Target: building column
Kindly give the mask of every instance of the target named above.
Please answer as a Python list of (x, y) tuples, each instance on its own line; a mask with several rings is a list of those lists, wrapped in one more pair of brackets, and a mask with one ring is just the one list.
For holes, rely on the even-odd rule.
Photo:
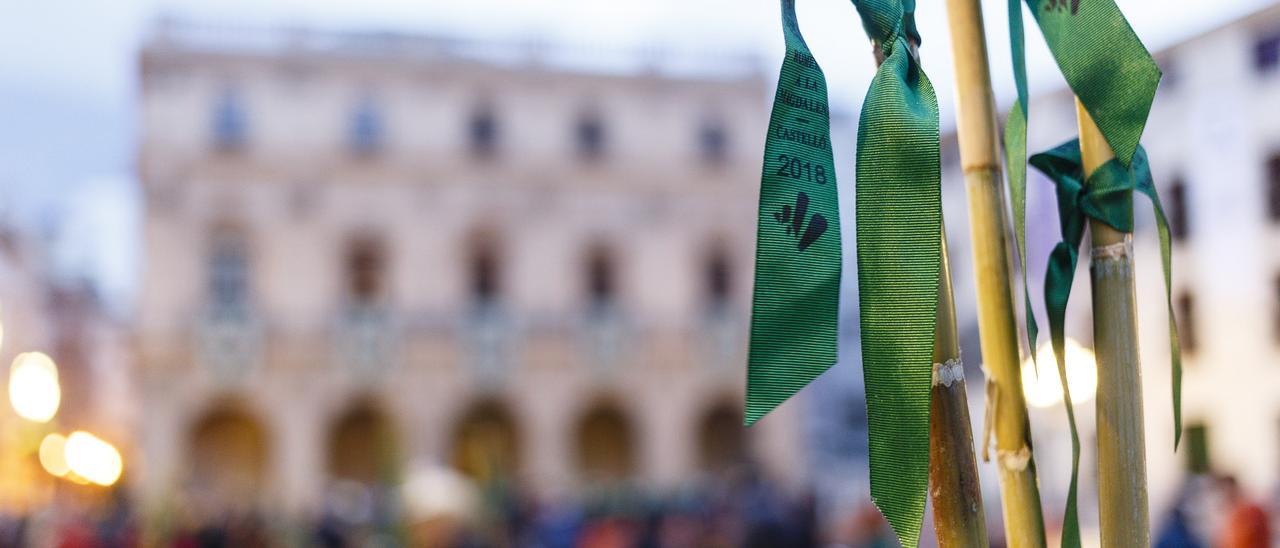
[(272, 413), (264, 418), (272, 441), (269, 448), (275, 487), (285, 515), (290, 518), (307, 518), (322, 509), (327, 481), (324, 464), (327, 458), (325, 441), (328, 425), (329, 414), (309, 398), (298, 397), (292, 401), (278, 403), (272, 407)]

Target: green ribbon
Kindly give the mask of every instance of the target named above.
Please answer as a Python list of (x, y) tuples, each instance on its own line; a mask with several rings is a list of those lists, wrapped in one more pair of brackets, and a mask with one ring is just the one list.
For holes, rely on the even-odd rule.
[[(1112, 226), (1132, 226), (1132, 190), (1136, 188), (1151, 197), (1157, 213), (1167, 294), (1171, 278), (1167, 226), (1139, 144), (1161, 74), (1157, 66), (1113, 0), (1026, 0), (1063, 76), (1117, 157), (1091, 174), (1086, 185), (1080, 167), (1078, 145), (1068, 143), (1032, 159), (1034, 165), (1051, 176), (1058, 188), (1060, 220), (1064, 238), (1051, 255), (1045, 290), (1053, 345), (1064, 391), (1068, 391), (1063, 362), (1062, 322), (1085, 223), (1081, 215), (1095, 217)], [(1009, 0), (1009, 25), (1014, 73), (1018, 97), (1008, 116), (1004, 138), (1011, 199), (1013, 203), (1015, 236), (1022, 271), (1027, 334), (1033, 360), (1038, 333), (1026, 281), (1025, 206), (1027, 91), (1022, 13), (1018, 0)], [(1077, 491), (1080, 443), (1069, 395), (1065, 399), (1072, 439), (1072, 472), (1064, 521), (1062, 546), (1080, 546), (1077, 503)], [(1172, 352), (1175, 449), (1181, 437), (1181, 371), (1179, 347), (1170, 307), (1170, 332)], [(1110, 190), (1121, 198), (1102, 200), (1104, 190), (1093, 189), (1095, 183), (1105, 185), (1128, 179), (1132, 184)], [(1104, 203), (1128, 212), (1089, 208)]]
[(937, 97), (912, 47), (920, 42), (914, 21), (914, 0), (854, 0), (865, 30), (883, 58), (864, 101), (859, 122), (856, 158), (856, 217), (862, 356), (868, 408), (871, 496), (905, 546), (917, 545), (927, 497), (929, 454), (929, 413), (941, 246), (940, 148)]
[(838, 298), (841, 272), (841, 251), (837, 187), (830, 139), (828, 100), (824, 75), (804, 41), (796, 17), (794, 0), (780, 1), (786, 49), (766, 140), (760, 199), (754, 293), (750, 333), (745, 424), (750, 426), (833, 365), (837, 357)]
[(1116, 157), (1098, 168), (1085, 179), (1078, 140), (1071, 140), (1048, 151), (1032, 156), (1029, 162), (1053, 181), (1056, 189), (1062, 238), (1050, 255), (1045, 282), (1045, 300), (1052, 342), (1072, 433), (1073, 447), (1073, 467), (1063, 534), (1063, 546), (1080, 546), (1076, 499), (1079, 453), (1079, 444), (1064, 359), (1065, 315), (1084, 232), (1089, 218), (1095, 219), (1121, 232), (1133, 232), (1133, 190), (1150, 197), (1157, 223), (1166, 293), (1173, 376), (1175, 426), (1180, 425), (1180, 391), (1181, 377), (1180, 346), (1173, 314), (1171, 295), (1171, 256), (1168, 224), (1151, 176), (1146, 154), (1140, 145), (1135, 150), (1128, 168)]
[(1028, 89), (1025, 62), (1025, 42), (1021, 0), (1008, 0), (1009, 24), (1014, 79), (1017, 92), (1017, 99), (1008, 113), (1004, 134), (1006, 170), (1013, 210), (1014, 229), (1024, 292), (1024, 314), (1026, 319), (1028, 343), (1034, 360), (1038, 330), (1032, 307), (1027, 279), (1025, 244), (1026, 172), (1026, 134), (1028, 119)]

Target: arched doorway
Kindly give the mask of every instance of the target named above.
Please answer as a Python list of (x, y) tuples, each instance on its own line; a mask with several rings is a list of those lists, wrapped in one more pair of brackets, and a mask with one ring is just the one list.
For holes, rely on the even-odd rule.
[(334, 480), (353, 481), (367, 485), (390, 484), (398, 480), (399, 469), (398, 446), (391, 420), (376, 406), (369, 402), (361, 402), (354, 405), (333, 421), (328, 438), (328, 474)]
[(192, 425), (189, 435), (189, 475), (187, 485), (190, 494), (206, 509), (217, 514), (252, 510), (261, 501), (269, 453), (268, 439), (265, 430), (257, 419), (238, 406), (223, 405), (210, 410)]
[(701, 471), (714, 474), (725, 472), (744, 462), (748, 458), (746, 436), (740, 404), (723, 402), (708, 409), (699, 420), (697, 434), (698, 466)]
[(505, 479), (518, 473), (520, 464), (520, 436), (512, 415), (505, 405), (496, 401), (482, 401), (472, 406), (457, 423), (454, 430), (451, 463), (456, 469), (484, 484)]
[(606, 403), (597, 405), (586, 412), (578, 422), (576, 430), (576, 453), (578, 469), (587, 480), (622, 480), (631, 477), (635, 472), (636, 465), (634, 436), (631, 422), (622, 410), (614, 405)]

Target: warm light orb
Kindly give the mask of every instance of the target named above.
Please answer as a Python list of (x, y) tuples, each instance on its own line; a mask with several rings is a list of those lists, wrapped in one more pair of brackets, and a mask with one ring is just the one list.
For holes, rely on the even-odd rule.
[[(1060, 404), (1064, 397), (1053, 350), (1051, 344), (1043, 344), (1037, 353), (1037, 361), (1040, 369), (1037, 375), (1036, 365), (1029, 359), (1025, 361), (1022, 367), (1022, 380), (1024, 395), (1028, 404), (1038, 408), (1045, 408)], [(1067, 380), (1071, 389), (1072, 404), (1081, 404), (1093, 398), (1097, 387), (1096, 361), (1093, 352), (1068, 337), (1065, 342), (1065, 364)]]
[(60, 402), (61, 395), (56, 364), (46, 355), (39, 352), (26, 352), (18, 355), (11, 364), (8, 390), (11, 405), (20, 417), (37, 422), (48, 422), (57, 412)]
[(65, 450), (67, 438), (58, 433), (49, 433), (41, 442), (38, 452), (39, 462), (46, 471), (52, 475), (59, 477), (65, 477), (70, 470), (65, 458)]
[(115, 447), (91, 434), (83, 431), (75, 431), (67, 439), (65, 445), (65, 460), (71, 472), (95, 484), (106, 486), (114, 484), (121, 475), (123, 467), (121, 455)]

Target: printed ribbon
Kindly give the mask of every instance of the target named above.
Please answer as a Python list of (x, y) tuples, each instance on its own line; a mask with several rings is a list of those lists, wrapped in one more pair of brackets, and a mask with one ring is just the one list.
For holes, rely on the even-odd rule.
[[(1085, 181), (1081, 172), (1071, 181), (1068, 149), (1074, 148), (1075, 164), (1079, 163), (1078, 145), (1067, 144), (1039, 156), (1037, 168), (1055, 172), (1064, 241), (1052, 253), (1045, 288), (1055, 354), (1064, 391), (1068, 390), (1063, 362), (1062, 321), (1084, 223), (1078, 212), (1092, 213), (1072, 206), (1075, 196), (1096, 196), (1092, 184), (1110, 184), (1122, 174), (1136, 182), (1116, 192), (1125, 198), (1086, 201), (1126, 207), (1127, 213), (1109, 212), (1117, 217), (1094, 217), (1124, 232), (1132, 232), (1132, 190), (1136, 188), (1153, 198), (1160, 234), (1167, 293), (1171, 277), (1167, 228), (1146, 162), (1138, 144), (1143, 131), (1161, 74), (1157, 66), (1113, 0), (1025, 0), (1067, 82), (1117, 156), (1090, 176), (1084, 189), (1070, 190)], [(1033, 360), (1038, 332), (1026, 283), (1025, 204), (1027, 101), (1024, 31), (1019, 0), (1009, 0), (1009, 21), (1013, 66), (1018, 98), (1008, 116), (1004, 138), (1011, 199), (1013, 203), (1015, 237), (1022, 270), (1027, 333)], [(1072, 473), (1065, 516), (1062, 545), (1080, 546), (1076, 498), (1080, 449), (1073, 408), (1068, 396), (1065, 400), (1072, 438)], [(1179, 346), (1171, 307), (1170, 322), (1175, 449), (1181, 437), (1181, 370)]]
[(918, 544), (928, 487), (930, 397), (941, 244), (940, 162), (939, 125), (936, 95), (913, 49), (920, 39), (914, 23), (914, 0), (854, 0), (865, 30), (883, 58), (864, 101), (859, 122), (856, 157), (856, 213), (862, 356), (868, 408), (871, 495), (905, 547)]
[(837, 187), (829, 134), (829, 112), (825, 78), (802, 37), (796, 17), (794, 0), (780, 1), (786, 49), (767, 135), (760, 199), (754, 293), (750, 334), (745, 422), (748, 427), (833, 365), (837, 357), (838, 298), (841, 270), (841, 251)]
[(1180, 347), (1171, 300), (1171, 256), (1168, 224), (1150, 173), (1145, 151), (1138, 145), (1127, 169), (1116, 157), (1102, 165), (1085, 179), (1078, 140), (1071, 140), (1048, 151), (1032, 156), (1029, 161), (1055, 184), (1063, 239), (1055, 247), (1050, 256), (1045, 283), (1045, 302), (1049, 320), (1051, 337), (1073, 436), (1073, 470), (1063, 534), (1063, 546), (1080, 546), (1075, 494), (1078, 469), (1079, 452), (1070, 393), (1065, 370), (1064, 351), (1065, 314), (1087, 219), (1095, 219), (1121, 232), (1133, 232), (1133, 190), (1150, 197), (1155, 214), (1160, 244), (1169, 321), (1168, 325), (1173, 366), (1175, 422), (1180, 423), (1178, 392), (1181, 380)]

